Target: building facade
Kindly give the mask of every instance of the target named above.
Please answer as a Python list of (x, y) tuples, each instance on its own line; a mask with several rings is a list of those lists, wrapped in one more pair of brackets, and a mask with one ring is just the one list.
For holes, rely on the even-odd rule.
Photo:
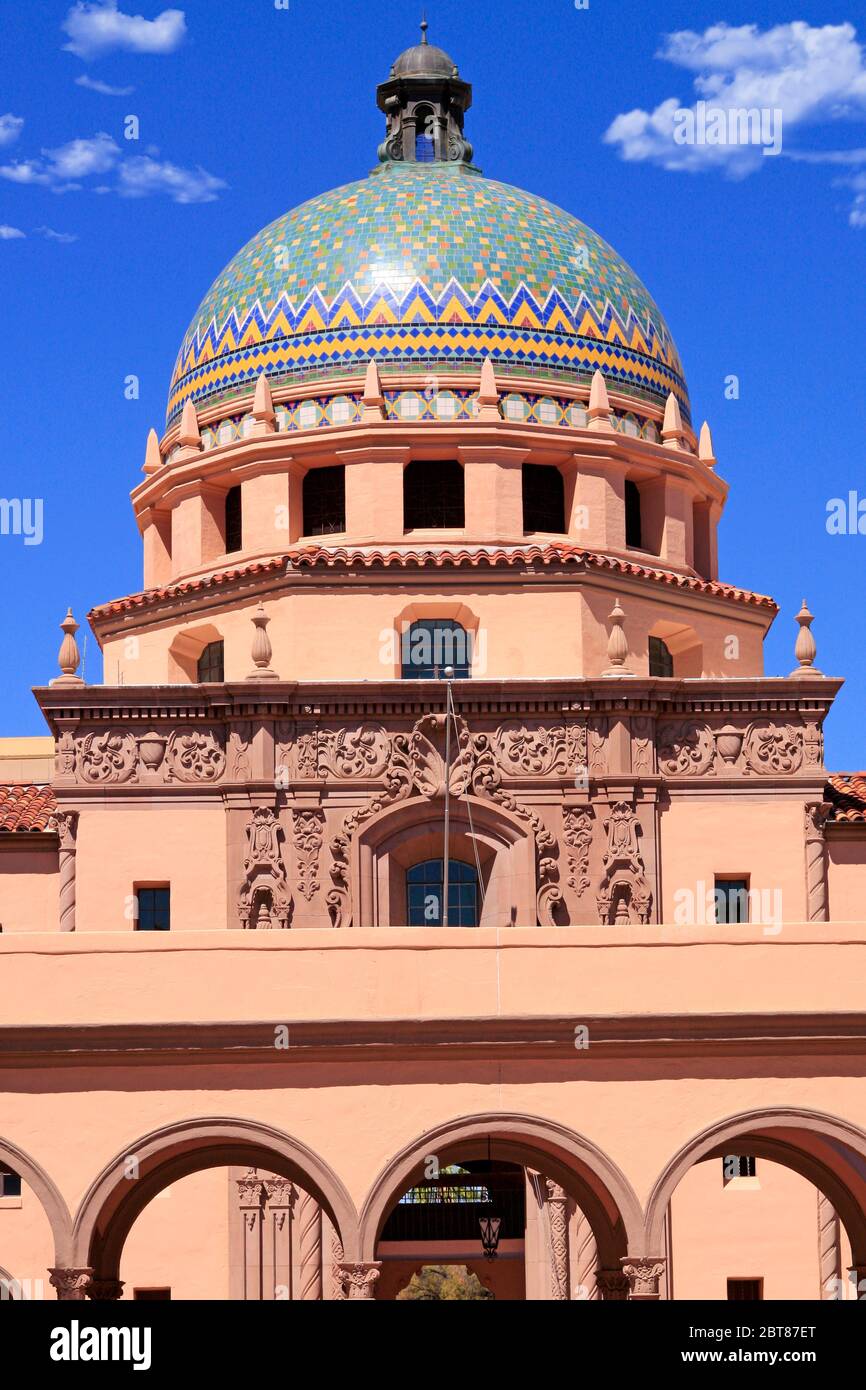
[(762, 642), (778, 611), (772, 599), (719, 580), (716, 536), (726, 498), (707, 425), (694, 429), (684, 372), (664, 317), (632, 270), (588, 227), (543, 199), (482, 176), (466, 132), (472, 89), (425, 31), (377, 91), (387, 128), (375, 172), (279, 217), (235, 257), (204, 298), (177, 355), (163, 437), (151, 431), (133, 503), (145, 553), (142, 591), (95, 607), (88, 618), (104, 654), (103, 684), (83, 683), (72, 614), (64, 622), (58, 677), (35, 689), (50, 734), (0, 742), (0, 1058), (0, 1284), (12, 1298), (393, 1299), (425, 1265), (465, 1265), (500, 1299), (855, 1298), (866, 1275), (866, 1071), (864, 1067), (866, 780), (825, 768), (822, 727), (842, 682), (820, 672), (806, 603), (796, 618), (791, 674), (765, 674)]

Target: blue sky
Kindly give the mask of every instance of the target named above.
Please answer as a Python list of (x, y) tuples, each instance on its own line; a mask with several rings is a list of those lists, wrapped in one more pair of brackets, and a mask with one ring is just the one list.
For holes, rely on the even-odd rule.
[[(805, 594), (814, 613), (819, 667), (848, 680), (827, 727), (830, 768), (865, 767), (866, 619), (863, 600), (866, 534), (827, 534), (827, 502), (853, 491), (866, 500), (866, 377), (866, 16), (857, 34), (854, 5), (632, 0), (593, 0), (581, 11), (569, 0), (429, 0), (430, 37), (453, 55), (475, 91), (467, 129), (485, 173), (544, 195), (579, 216), (613, 244), (644, 280), (668, 319), (685, 365), (695, 416), (710, 421), (721, 475), (732, 485), (721, 533), (721, 577), (774, 596), (783, 608), (765, 647), (768, 674), (787, 674), (794, 665), (795, 614)], [(75, 6), (68, 0), (6, 0), (0, 19), (0, 286), (1, 496), (44, 499), (43, 543), (0, 535), (0, 639), (7, 669), (0, 727), (4, 735), (45, 731), (28, 688), (55, 675), (60, 621), (70, 603), (80, 621), (93, 604), (141, 587), (141, 550), (127, 495), (139, 480), (147, 428), (162, 428), (168, 380), (181, 336), (214, 276), (248, 238), (283, 210), (370, 170), (383, 127), (373, 94), (398, 52), (416, 40), (420, 4), (393, 0), (289, 0), (288, 10), (265, 0), (179, 0), (175, 11), (146, 0)], [(783, 154), (679, 146), (670, 136), (670, 111), (702, 100), (783, 109)], [(99, 679), (100, 654), (88, 638), (87, 678)], [(124, 398), (129, 375), (140, 379), (139, 399)], [(739, 399), (726, 399), (726, 377), (739, 378)], [(139, 140), (125, 140), (128, 116), (137, 117)]]

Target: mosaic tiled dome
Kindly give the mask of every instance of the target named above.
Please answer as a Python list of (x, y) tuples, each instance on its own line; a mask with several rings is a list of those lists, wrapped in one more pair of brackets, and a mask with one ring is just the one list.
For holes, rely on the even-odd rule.
[(688, 398), (679, 357), (666, 323), (643, 284), (613, 249), (578, 219), (540, 197), (484, 177), (462, 164), (388, 164), (367, 178), (323, 194), (280, 217), (246, 244), (214, 282), (185, 335), (171, 382), (167, 419), (174, 420), (187, 398), (204, 407), (248, 392), (263, 369), (275, 386), (359, 373), (373, 356), (385, 373), (398, 369), (426, 376), (437, 370), (477, 375), (482, 358), (490, 355), (501, 379), (516, 375), (544, 380), (586, 382), (599, 367), (611, 386), (662, 405), (672, 389), (689, 420)]

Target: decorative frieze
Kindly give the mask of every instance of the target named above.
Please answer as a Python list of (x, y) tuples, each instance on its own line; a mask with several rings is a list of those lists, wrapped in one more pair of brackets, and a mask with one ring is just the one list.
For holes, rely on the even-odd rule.
[(167, 779), (189, 784), (213, 782), (219, 780), (225, 772), (226, 761), (223, 743), (212, 729), (192, 729), (173, 732), (168, 741), (165, 758)]
[(734, 775), (772, 777), (792, 776), (802, 771), (819, 772), (823, 769), (823, 736), (819, 723), (813, 719), (797, 724), (766, 719), (739, 726), (729, 723), (717, 727), (695, 720), (668, 721), (660, 726), (658, 734), (658, 758), (661, 774), (670, 777), (730, 776)]

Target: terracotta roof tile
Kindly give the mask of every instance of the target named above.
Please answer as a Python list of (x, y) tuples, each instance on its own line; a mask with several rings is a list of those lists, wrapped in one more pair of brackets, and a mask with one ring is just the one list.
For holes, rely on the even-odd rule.
[(778, 611), (773, 598), (716, 581), (711, 581), (563, 543), (542, 545), (449, 547), (409, 546), (385, 548), (307, 546), (270, 559), (218, 570), (198, 577), (116, 599), (91, 610), (89, 619), (102, 619), (221, 586), (238, 579), (248, 579), (277, 572), (318, 567), (339, 568), (377, 567), (428, 568), (460, 567), (491, 568), (576, 563), (622, 575), (653, 579), (677, 588)]
[(48, 829), (49, 818), (57, 808), (53, 791), (46, 786), (11, 784), (0, 784), (0, 832), (39, 832)]
[(833, 807), (829, 820), (835, 823), (866, 823), (866, 771), (831, 775), (825, 792)]

